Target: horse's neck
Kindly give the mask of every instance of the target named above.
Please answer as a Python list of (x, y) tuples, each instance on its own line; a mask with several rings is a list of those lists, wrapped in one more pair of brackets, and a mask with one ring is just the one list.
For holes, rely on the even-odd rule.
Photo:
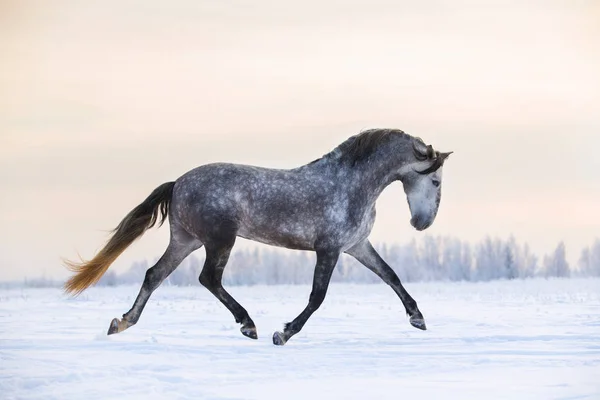
[(352, 166), (347, 163), (341, 162), (336, 153), (336, 149), (321, 158), (299, 168), (307, 173), (322, 176), (331, 175), (331, 179), (338, 179), (343, 185), (347, 185), (349, 190), (353, 190), (362, 193), (367, 193), (374, 201), (388, 185), (397, 179), (396, 172), (400, 167), (395, 165), (390, 158), (375, 158), (372, 162), (362, 163)]
[(362, 164), (358, 167), (359, 171), (357, 177), (363, 190), (369, 192), (376, 200), (385, 188), (398, 179), (397, 171), (398, 171), (401, 165), (395, 165), (387, 160), (382, 159), (380, 160), (375, 159), (373, 162)]

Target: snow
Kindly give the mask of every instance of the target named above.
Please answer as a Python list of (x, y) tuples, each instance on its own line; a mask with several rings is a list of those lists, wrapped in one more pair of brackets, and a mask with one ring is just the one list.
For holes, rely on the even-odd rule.
[(105, 334), (111, 320), (129, 309), (139, 287), (92, 288), (76, 299), (67, 298), (57, 289), (5, 289), (0, 291), (0, 398), (5, 399), (292, 399), (391, 399), (406, 398), (435, 399), (600, 399), (600, 279), (558, 279), (505, 281), (478, 283), (412, 283), (406, 285), (426, 317), (428, 331), (412, 329), (394, 292), (384, 285), (333, 284), (321, 309), (314, 314), (303, 330), (282, 347), (271, 345), (271, 334), (302, 311), (310, 292), (309, 286), (272, 286), (230, 287), (230, 292), (244, 305), (258, 326), (259, 341), (243, 337), (229, 312), (202, 287), (161, 287), (153, 295), (138, 325), (109, 338)]

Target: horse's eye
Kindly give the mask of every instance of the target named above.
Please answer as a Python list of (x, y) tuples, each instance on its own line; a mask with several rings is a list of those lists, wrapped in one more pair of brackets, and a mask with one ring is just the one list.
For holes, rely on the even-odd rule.
[(435, 187), (439, 187), (441, 183), (439, 180), (433, 180), (432, 182)]

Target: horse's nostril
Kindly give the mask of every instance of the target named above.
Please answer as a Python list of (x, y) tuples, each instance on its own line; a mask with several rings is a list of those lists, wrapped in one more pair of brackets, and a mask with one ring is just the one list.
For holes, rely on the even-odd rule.
[(416, 228), (416, 229), (420, 229), (419, 228), (421, 224), (421, 218), (418, 216), (416, 216), (412, 218), (410, 222), (412, 226)]

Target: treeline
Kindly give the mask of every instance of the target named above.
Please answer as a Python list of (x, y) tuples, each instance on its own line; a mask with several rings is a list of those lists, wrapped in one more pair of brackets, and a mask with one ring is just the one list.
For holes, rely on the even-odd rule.
[[(506, 240), (495, 238), (486, 238), (474, 246), (455, 238), (427, 236), (420, 241), (415, 240), (403, 245), (376, 245), (380, 254), (405, 282), (442, 280), (457, 281), (486, 281), (498, 279), (516, 279), (538, 277), (600, 276), (600, 240), (596, 240), (594, 245), (584, 248), (576, 266), (570, 266), (566, 259), (565, 245), (561, 242), (552, 253), (540, 259), (530, 251), (528, 245), (519, 243), (512, 237)], [(234, 249), (224, 274), (224, 285), (285, 284), (307, 284), (312, 282), (315, 259), (315, 253), (262, 247), (249, 249)], [(332, 277), (332, 282), (373, 283), (380, 282), (379, 278), (348, 255), (342, 255)], [(167, 285), (196, 285), (205, 258), (201, 250), (186, 259), (167, 279)], [(152, 265), (147, 261), (133, 263), (127, 272), (119, 273), (109, 270), (98, 285), (113, 286), (123, 284), (139, 284), (143, 281), (146, 270)]]

